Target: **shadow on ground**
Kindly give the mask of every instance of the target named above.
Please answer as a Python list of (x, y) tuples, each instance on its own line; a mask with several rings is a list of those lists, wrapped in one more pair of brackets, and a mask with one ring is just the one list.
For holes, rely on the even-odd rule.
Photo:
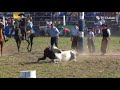
[(37, 64), (41, 64), (48, 63), (52, 63), (52, 61), (48, 60), (42, 60), (38, 62), (37, 61), (37, 60), (33, 62), (23, 62), (18, 64), (22, 65), (26, 65)]

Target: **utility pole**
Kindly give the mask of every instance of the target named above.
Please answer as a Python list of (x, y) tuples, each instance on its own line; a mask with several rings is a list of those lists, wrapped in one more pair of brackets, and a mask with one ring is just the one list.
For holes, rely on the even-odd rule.
[(65, 15), (63, 15), (63, 26), (67, 25), (66, 24)]
[(84, 12), (78, 12), (79, 18), (79, 22), (78, 20), (79, 24), (79, 29), (80, 33), (78, 41), (78, 49), (80, 50), (78, 50), (81, 54), (84, 50), (84, 35), (85, 23), (84, 16)]

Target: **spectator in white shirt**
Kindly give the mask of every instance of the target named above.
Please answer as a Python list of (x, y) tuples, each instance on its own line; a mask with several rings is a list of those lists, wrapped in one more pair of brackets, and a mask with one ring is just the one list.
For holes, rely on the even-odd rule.
[(95, 51), (94, 38), (94, 36), (95, 38), (94, 33), (92, 28), (89, 28), (88, 33), (88, 39), (87, 37), (88, 44), (87, 42), (88, 45), (89, 53), (94, 53)]

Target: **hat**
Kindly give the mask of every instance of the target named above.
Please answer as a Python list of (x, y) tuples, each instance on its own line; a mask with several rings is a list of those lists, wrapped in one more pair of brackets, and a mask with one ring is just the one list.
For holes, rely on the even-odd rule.
[(3, 17), (0, 17), (0, 19), (3, 19)]
[(51, 26), (54, 26), (54, 24), (51, 24)]
[(103, 26), (107, 27), (107, 25), (105, 24), (100, 25)]
[(87, 28), (90, 29), (94, 29), (91, 27)]
[(20, 13), (20, 14), (17, 15), (19, 16), (25, 16), (25, 14), (24, 13)]
[(74, 25), (75, 26), (79, 26), (76, 22)]

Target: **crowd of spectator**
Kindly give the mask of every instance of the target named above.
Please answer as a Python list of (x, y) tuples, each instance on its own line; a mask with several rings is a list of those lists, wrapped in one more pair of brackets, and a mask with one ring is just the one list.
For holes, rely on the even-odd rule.
[[(66, 17), (66, 23), (68, 24), (72, 24), (77, 22), (79, 17), (79, 13), (77, 12), (30, 12), (31, 16), (32, 14), (33, 19), (35, 22), (36, 23), (32, 22), (37, 25), (38, 25), (38, 24), (43, 26), (44, 25), (46, 24), (46, 21), (51, 20), (52, 21), (56, 21), (60, 22), (61, 25), (63, 20), (63, 15), (67, 16)], [(95, 18), (97, 16), (109, 16), (114, 15), (114, 17), (116, 13), (114, 12), (85, 12), (85, 17), (88, 17), (89, 19), (89, 16), (91, 21), (92, 16), (95, 21), (94, 17)]]
[[(39, 29), (39, 26), (43, 26), (47, 25), (47, 23), (52, 21), (54, 23), (62, 25), (63, 23), (63, 15), (67, 16), (66, 17), (66, 22), (67, 26), (69, 23), (70, 25), (73, 24), (78, 23), (79, 16), (79, 12), (30, 12), (30, 14), (33, 18), (33, 22), (34, 26), (35, 29)], [(96, 16), (101, 16), (99, 17), (104, 16), (102, 17), (107, 16), (114, 16), (118, 14), (115, 12), (85, 12), (85, 18), (86, 22), (89, 22), (85, 24), (88, 26), (88, 27), (93, 25), (93, 24), (97, 22)]]
[[(30, 15), (31, 17), (32, 15), (33, 23), (34, 26), (33, 27), (36, 31), (37, 33), (37, 29), (39, 33), (39, 26), (44, 26), (48, 24), (48, 22), (52, 22), (51, 21), (55, 23), (60, 24), (62, 25), (63, 23), (63, 15), (67, 16), (66, 17), (66, 22), (67, 26), (69, 23), (70, 25), (78, 22), (79, 14), (79, 12), (28, 12)], [(116, 12), (118, 13), (114, 12), (85, 12), (85, 19), (86, 21), (90, 21), (89, 25), (86, 23), (87, 26), (92, 25), (96, 22), (96, 16), (113, 16), (111, 15), (116, 16), (114, 15), (118, 16), (119, 19), (119, 15), (120, 13)], [(12, 18), (11, 18), (13, 13), (11, 12), (0, 12), (0, 15), (4, 14), (7, 19), (6, 18), (6, 23), (7, 21), (9, 25), (10, 23)], [(118, 19), (117, 20), (118, 22)]]

